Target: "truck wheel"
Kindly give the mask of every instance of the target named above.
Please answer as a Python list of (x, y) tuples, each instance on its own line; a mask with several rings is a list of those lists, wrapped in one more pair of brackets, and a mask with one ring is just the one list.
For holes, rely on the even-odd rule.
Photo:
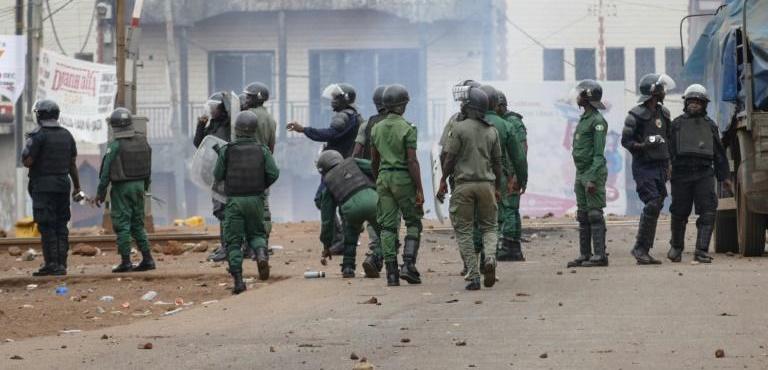
[(758, 256), (762, 256), (765, 250), (766, 226), (766, 216), (758, 213), (754, 213), (748, 210), (746, 194), (742, 190), (739, 185), (737, 190), (738, 200), (738, 218), (737, 222), (738, 228), (738, 237), (739, 251), (741, 255), (747, 257)]
[(730, 211), (718, 211), (716, 218), (716, 226), (714, 236), (715, 242), (714, 248), (716, 253), (726, 253), (728, 252), (739, 253), (739, 244), (736, 217), (736, 213), (732, 210)]

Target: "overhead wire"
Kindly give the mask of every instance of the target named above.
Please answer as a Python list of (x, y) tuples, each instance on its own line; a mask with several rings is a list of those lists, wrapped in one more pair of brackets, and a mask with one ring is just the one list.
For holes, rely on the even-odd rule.
[(94, 23), (96, 16), (96, 6), (99, 0), (95, 0), (91, 15), (91, 17), (86, 35), (81, 48), (80, 49), (80, 53), (83, 53), (90, 39), (91, 34), (94, 27)]
[[(44, 19), (49, 19), (51, 24), (52, 30), (53, 35), (58, 47), (62, 54), (66, 56), (68, 55), (64, 49), (59, 38), (53, 17), (52, 18), (53, 13), (51, 11), (49, 0), (45, 0), (46, 7), (48, 11), (49, 15)], [(70, 0), (57, 10), (58, 11), (62, 9), (74, 0)]]

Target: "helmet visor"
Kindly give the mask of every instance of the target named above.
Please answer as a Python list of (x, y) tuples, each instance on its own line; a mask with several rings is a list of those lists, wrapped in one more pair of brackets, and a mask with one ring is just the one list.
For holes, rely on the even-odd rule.
[(652, 88), (652, 91), (657, 91), (658, 87), (661, 86), (663, 90), (660, 90), (666, 93), (675, 89), (676, 85), (675, 81), (668, 75), (664, 73), (660, 74), (658, 79)]
[(465, 102), (469, 100), (470, 90), (471, 86), (464, 86), (458, 85), (453, 87), (452, 92), (453, 97), (454, 101), (461, 102)]
[(207, 100), (205, 104), (205, 108), (208, 113), (212, 115), (222, 103), (221, 101), (215, 100)]
[(334, 83), (328, 86), (323, 90), (322, 94), (322, 98), (330, 100), (334, 100), (337, 96), (345, 94), (343, 90), (339, 85)]

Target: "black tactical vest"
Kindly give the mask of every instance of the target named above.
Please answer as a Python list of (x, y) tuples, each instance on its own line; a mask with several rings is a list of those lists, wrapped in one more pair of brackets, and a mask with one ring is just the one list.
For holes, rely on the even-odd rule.
[(352, 154), (361, 118), (358, 112), (351, 108), (346, 108), (340, 112), (346, 114), (348, 118), (347, 125), (343, 130), (343, 134), (339, 137), (333, 140), (328, 141), (325, 150), (336, 150), (345, 158), (350, 157)]
[(374, 187), (372, 180), (361, 171), (354, 158), (348, 158), (338, 165), (326, 173), (323, 177), (323, 181), (337, 203), (342, 204), (361, 189)]
[(681, 156), (690, 156), (708, 159), (714, 159), (714, 139), (711, 121), (704, 116), (694, 117), (689, 116), (678, 120), (676, 128), (676, 155)]
[(663, 144), (650, 146), (643, 150), (642, 159), (648, 161), (669, 160), (668, 139), (667, 130), (671, 122), (669, 113), (665, 108), (661, 107), (661, 114), (654, 118), (654, 112), (642, 105), (637, 105), (629, 113), (634, 117), (637, 124), (637, 128), (640, 134), (639, 142), (643, 142), (647, 137), (659, 135), (665, 140)]
[(41, 176), (60, 175), (67, 175), (71, 165), (74, 141), (72, 136), (66, 129), (59, 127), (41, 127), (38, 135), (44, 135), (44, 142), (39, 152), (39, 156), (35, 161), (29, 172), (29, 177), (33, 178)]
[(262, 145), (256, 142), (241, 142), (228, 144), (226, 153), (227, 157), (226, 165), (225, 188), (225, 194), (228, 196), (250, 196), (262, 194), (265, 190), (265, 161), (262, 149)]
[(145, 136), (140, 134), (136, 134), (129, 138), (123, 138), (119, 139), (119, 146), (118, 153), (111, 165), (110, 170), (110, 181), (117, 182), (144, 180), (148, 179), (151, 175), (151, 148)]
[(371, 135), (373, 127), (379, 122), (386, 118), (386, 114), (377, 114), (372, 116), (371, 116), (367, 123), (364, 134), (365, 136), (365, 142), (364, 147), (363, 154), (362, 158), (371, 160), (371, 150), (372, 144), (371, 139)]

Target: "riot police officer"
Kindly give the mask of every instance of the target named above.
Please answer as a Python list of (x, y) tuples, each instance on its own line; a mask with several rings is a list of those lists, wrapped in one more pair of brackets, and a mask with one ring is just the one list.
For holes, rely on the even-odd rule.
[(336, 150), (346, 158), (352, 155), (357, 134), (359, 127), (363, 120), (361, 116), (353, 105), (356, 98), (356, 93), (353, 87), (345, 83), (334, 83), (324, 89), (322, 96), (330, 101), (331, 107), (334, 113), (329, 127), (320, 129), (312, 127), (305, 127), (297, 122), (289, 122), (287, 128), (291, 131), (302, 133), (311, 140), (326, 143), (324, 150)]
[[(115, 273), (154, 270), (155, 265), (144, 225), (145, 209), (144, 202), (146, 193), (149, 189), (151, 170), (151, 148), (145, 136), (134, 130), (131, 113), (127, 109), (119, 107), (112, 112), (109, 118), (109, 123), (112, 128), (114, 139), (109, 143), (101, 164), (100, 177), (95, 203), (99, 207), (106, 197), (107, 188), (111, 183), (110, 198), (110, 214), (117, 240), (118, 252), (122, 262), (111, 271)], [(132, 266), (130, 257), (132, 237), (135, 241), (142, 255), (142, 261), (136, 266)]]
[(621, 143), (633, 156), (632, 171), (639, 197), (645, 205), (641, 215), (635, 245), (631, 252), (639, 265), (658, 264), (662, 263), (648, 254), (654, 242), (658, 218), (667, 194), (666, 187), (669, 168), (669, 154), (668, 143), (671, 127), (670, 111), (662, 105), (667, 91), (675, 88), (674, 81), (665, 74), (648, 74), (641, 78), (638, 89), (641, 95), (636, 106), (628, 112), (622, 134)]
[(603, 210), (606, 205), (605, 183), (607, 178), (607, 168), (604, 154), (608, 125), (599, 110), (605, 109), (605, 105), (601, 101), (603, 93), (601, 85), (593, 80), (583, 80), (576, 85), (577, 102), (578, 106), (584, 109), (576, 128), (573, 137), (572, 154), (576, 170), (574, 190), (577, 202), (577, 219), (579, 226), (579, 241), (580, 255), (575, 260), (568, 262), (567, 267), (585, 267), (608, 266), (605, 241), (606, 233), (606, 226)]
[[(375, 189), (370, 161), (365, 159), (353, 158), (344, 159), (338, 151), (328, 150), (321, 154), (317, 162), (317, 167), (326, 186), (321, 195), (321, 219), (323, 220), (320, 238), (327, 249), (332, 245), (335, 225), (331, 218), (338, 208), (344, 220), (344, 252), (341, 270), (343, 278), (351, 278), (355, 276), (356, 249), (359, 235), (365, 222), (378, 233), (377, 210), (378, 196)], [(366, 277), (371, 278), (378, 278), (383, 265), (380, 247), (377, 242), (372, 251), (373, 258), (370, 254), (363, 264)]]
[[(388, 85), (383, 94), (382, 101), (388, 113), (386, 118), (378, 123), (372, 130), (372, 168), (379, 198), (377, 209), (377, 221), (381, 229), (381, 241), (387, 276), (387, 285), (398, 286), (400, 277), (410, 284), (421, 284), (420, 274), (415, 265), (419, 249), (422, 226), (424, 196), (418, 160), (416, 152), (417, 140), (416, 128), (402, 117), (410, 99), (407, 89), (401, 84)], [(403, 251), (403, 265), (397, 270), (397, 241), (401, 214), (405, 223), (406, 233)]]
[[(193, 143), (197, 148), (206, 136), (211, 135), (228, 142), (231, 140), (231, 114), (234, 110), (228, 105), (230, 104), (225, 92), (216, 92), (209, 97), (206, 103), (208, 114), (198, 117), (198, 121), (194, 138)], [(227, 250), (223, 233), (223, 227), (220, 225), (220, 247), (208, 256), (208, 259), (217, 262), (226, 259), (227, 255)], [(212, 198), (213, 208), (213, 214), (219, 221), (222, 226), (224, 217), (224, 203)]]
[(225, 208), (224, 231), (228, 253), (229, 272), (233, 278), (233, 294), (238, 294), (246, 290), (242, 275), (243, 248), (252, 249), (257, 258), (257, 264), (260, 280), (269, 279), (270, 268), (268, 260), (264, 219), (264, 192), (278, 179), (279, 171), (268, 147), (255, 139), (259, 123), (256, 113), (245, 111), (237, 115), (235, 125), (236, 139), (218, 150), (219, 155), (214, 171), (214, 179), (224, 182), (224, 192), (228, 199)]
[(372, 99), (377, 112), (377, 113), (373, 115), (365, 122), (360, 125), (355, 142), (355, 146), (353, 152), (354, 157), (366, 159), (370, 160), (371, 135), (372, 130), (375, 125), (386, 117), (386, 110), (383, 105), (382, 98), (383, 92), (386, 87), (385, 85), (380, 85), (374, 90)]
[(715, 122), (707, 116), (706, 109), (709, 99), (706, 89), (697, 83), (687, 88), (684, 94), (684, 113), (673, 120), (670, 141), (670, 150), (672, 158), (672, 169), (671, 182), (672, 202), (670, 207), (671, 217), (671, 247), (667, 256), (672, 262), (680, 262), (684, 246), (686, 225), (693, 205), (699, 217), (696, 223), (698, 229), (694, 255), (695, 260), (702, 263), (710, 263), (712, 259), (708, 253), (709, 245), (715, 222), (717, 203), (714, 180), (722, 182), (725, 190), (732, 192), (733, 187), (730, 177), (728, 160), (720, 139), (719, 130)]
[[(265, 102), (269, 99), (270, 95), (268, 87), (264, 84), (260, 82), (253, 82), (244, 88), (245, 99), (244, 110), (249, 110), (257, 116), (258, 122), (258, 126), (255, 133), (255, 139), (260, 143), (267, 146), (272, 154), (274, 154), (276, 139), (277, 124), (273, 117), (264, 106)], [(269, 191), (264, 192), (264, 206), (265, 226), (267, 237), (267, 245), (269, 245), (269, 238), (272, 229), (271, 214), (269, 203)]]
[(37, 127), (31, 132), (26, 134), (26, 143), (22, 153), (22, 160), (25, 167), (29, 168), (29, 183), (28, 188), (33, 204), (33, 218), (40, 231), (44, 262), (43, 266), (33, 274), (34, 276), (57, 275), (66, 275), (68, 249), (69, 248), (67, 224), (71, 218), (70, 205), (70, 189), (75, 200), (81, 199), (79, 177), (76, 165), (77, 150), (74, 138), (69, 131), (59, 125), (58, 121), (60, 113), (58, 105), (53, 100), (42, 100), (35, 103), (34, 110)]
[[(498, 225), (497, 204), (501, 198), (499, 191), (503, 176), (502, 170), (503, 154), (499, 138), (499, 133), (492, 123), (486, 120), (490, 108), (488, 96), (482, 88), (462, 87), (460, 99), (466, 103), (462, 105), (462, 120), (457, 122), (449, 136), (444, 149), (446, 154), (440, 186), (437, 196), (441, 200), (448, 191), (447, 178), (452, 175), (455, 184), (450, 201), (451, 219), (461, 254), (467, 266), (468, 272), (466, 278), (469, 282), (464, 289), (471, 290), (480, 290), (480, 276), (479, 265), (483, 264), (484, 286), (491, 287), (496, 283), (496, 252)], [(473, 238), (473, 226), (476, 222), (478, 224), (485, 250), (485, 257), (483, 261), (479, 261)], [(508, 133), (505, 121), (499, 117), (499, 123), (505, 133)], [(511, 143), (517, 142), (510, 139), (506, 138)]]

